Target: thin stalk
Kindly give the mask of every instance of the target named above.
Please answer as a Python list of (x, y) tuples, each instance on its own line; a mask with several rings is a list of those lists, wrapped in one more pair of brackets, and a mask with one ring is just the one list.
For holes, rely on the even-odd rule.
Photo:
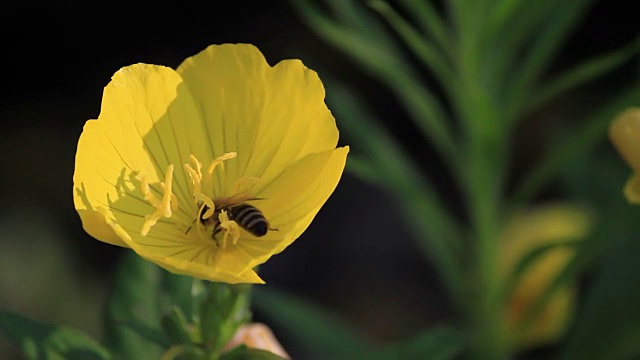
[(488, 74), (483, 70), (489, 56), (483, 46), (487, 40), (483, 31), (482, 14), (487, 10), (482, 2), (477, 4), (475, 16), (471, 16), (463, 4), (459, 2), (452, 2), (452, 12), (455, 16), (460, 45), (457, 62), (461, 83), (460, 98), (455, 99), (456, 111), (466, 137), (465, 147), (466, 171), (462, 173), (467, 203), (471, 222), (474, 262), (472, 266), (475, 283), (465, 284), (472, 293), (471, 300), (467, 305), (467, 310), (471, 323), (471, 354), (474, 359), (485, 359), (498, 360), (508, 358), (508, 353), (501, 316), (503, 305), (500, 295), (501, 287), (497, 266), (499, 253), (498, 243), (501, 227), (501, 209), (506, 158), (506, 141), (505, 120), (494, 97), (497, 92), (494, 74)]
[(498, 272), (499, 242), (501, 226), (502, 183), (504, 168), (501, 156), (492, 155), (496, 149), (503, 148), (500, 144), (493, 149), (489, 147), (482, 152), (482, 141), (476, 146), (470, 146), (470, 158), (478, 165), (471, 166), (467, 191), (475, 248), (475, 265), (474, 269), (477, 281), (474, 294), (474, 303), (470, 304), (473, 318), (473, 334), (472, 349), (474, 357), (480, 359), (503, 359), (507, 357), (507, 349), (503, 339), (505, 338), (500, 315), (504, 306), (501, 300), (501, 284)]

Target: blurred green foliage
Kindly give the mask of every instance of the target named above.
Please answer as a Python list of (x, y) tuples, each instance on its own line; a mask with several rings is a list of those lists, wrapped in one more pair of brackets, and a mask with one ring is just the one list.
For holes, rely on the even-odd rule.
[[(584, 118), (549, 136), (549, 146), (535, 164), (530, 164), (514, 185), (509, 183), (514, 138), (520, 126), (559, 97), (606, 76), (637, 57), (640, 41), (584, 61), (570, 68), (550, 73), (551, 66), (565, 43), (593, 5), (593, 1), (472, 1), (452, 0), (440, 2), (411, 0), (385, 1), (326, 0), (322, 2), (294, 1), (289, 2), (319, 37), (349, 57), (362, 70), (390, 89), (405, 109), (427, 147), (433, 147), (442, 159), (465, 204), (463, 217), (446, 203), (452, 196), (438, 192), (429, 175), (415, 161), (420, 154), (407, 154), (401, 139), (392, 137), (381, 124), (389, 122), (376, 116), (358, 96), (358, 89), (351, 87), (346, 79), (325, 80), (327, 99), (347, 137), (353, 142), (348, 171), (394, 194), (415, 232), (419, 247), (429, 262), (436, 266), (462, 319), (458, 331), (467, 336), (466, 357), (493, 359), (510, 357), (522, 350), (510, 347), (501, 324), (504, 301), (499, 295), (508, 284), (499, 283), (496, 270), (500, 232), (511, 211), (537, 204), (551, 184), (556, 189), (568, 176), (575, 180), (554, 198), (584, 203), (597, 210), (597, 228), (587, 241), (576, 244), (578, 253), (526, 312), (531, 319), (536, 318), (556, 289), (595, 271), (595, 283), (584, 290), (586, 302), (580, 309), (565, 346), (556, 345), (561, 358), (580, 359), (595, 356), (624, 359), (638, 354), (640, 321), (621, 315), (637, 308), (640, 292), (631, 290), (623, 273), (640, 272), (633, 260), (623, 256), (631, 253), (633, 240), (623, 240), (636, 234), (633, 213), (620, 194), (623, 181), (612, 182), (612, 169), (591, 165), (584, 172), (570, 171), (576, 164), (588, 162), (605, 138), (610, 120), (626, 107), (640, 104), (640, 87), (636, 78), (598, 95), (598, 101), (585, 103), (579, 114)], [(565, 244), (550, 244), (548, 249), (535, 249), (521, 260), (520, 268), (554, 248)], [(320, 336), (304, 332), (302, 327), (295, 332), (316, 350), (332, 347), (312, 341)], [(607, 330), (609, 335), (594, 342), (598, 328)], [(607, 165), (619, 170), (624, 168), (612, 158)], [(599, 183), (593, 173), (607, 174), (607, 180)], [(591, 317), (600, 306), (613, 309)], [(349, 337), (338, 337), (341, 348)], [(353, 351), (359, 351), (359, 341), (353, 341)], [(301, 314), (314, 311), (295, 307)], [(610, 247), (614, 235), (618, 246)], [(273, 301), (272, 306), (289, 302)], [(511, 283), (519, 280), (515, 272)]]

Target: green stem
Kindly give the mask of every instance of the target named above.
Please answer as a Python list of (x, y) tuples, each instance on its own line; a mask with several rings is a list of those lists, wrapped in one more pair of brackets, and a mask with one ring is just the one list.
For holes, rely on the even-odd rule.
[[(471, 223), (474, 262), (471, 269), (474, 275), (472, 279), (473, 283), (464, 284), (471, 294), (467, 309), (471, 324), (471, 358), (498, 360), (507, 358), (508, 354), (501, 315), (504, 307), (500, 297), (501, 285), (498, 275), (499, 242), (501, 227), (501, 214), (507, 158), (506, 121), (495, 98), (497, 93), (496, 84), (484, 69), (486, 56), (483, 49), (477, 45), (483, 41), (481, 31), (475, 32), (466, 29), (470, 39), (460, 41), (458, 65), (463, 83), (460, 93), (465, 96), (456, 100), (457, 111), (466, 136), (466, 167), (461, 180), (465, 185), (465, 191)], [(482, 28), (482, 24), (478, 24), (478, 29)], [(461, 37), (466, 33), (461, 31)]]
[(479, 149), (471, 150), (475, 154), (470, 156), (477, 165), (472, 166), (469, 178), (468, 194), (475, 248), (475, 263), (476, 285), (469, 285), (474, 294), (473, 299), (474, 303), (470, 304), (473, 323), (472, 348), (474, 358), (481, 359), (503, 359), (507, 357), (508, 351), (504, 342), (504, 331), (501, 317), (503, 306), (500, 295), (501, 291), (501, 285), (498, 275), (499, 242), (501, 225), (500, 210), (502, 200), (501, 189), (501, 173), (505, 170), (501, 167), (500, 156), (490, 155), (501, 146), (496, 146), (495, 150), (486, 149), (484, 153)]

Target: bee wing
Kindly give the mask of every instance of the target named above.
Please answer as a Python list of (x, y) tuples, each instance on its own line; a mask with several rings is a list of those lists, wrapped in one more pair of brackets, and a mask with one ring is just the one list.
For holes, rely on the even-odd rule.
[(238, 193), (228, 197), (218, 198), (213, 201), (217, 209), (223, 209), (227, 207), (241, 204), (248, 201), (261, 200), (265, 198), (253, 197), (246, 193)]

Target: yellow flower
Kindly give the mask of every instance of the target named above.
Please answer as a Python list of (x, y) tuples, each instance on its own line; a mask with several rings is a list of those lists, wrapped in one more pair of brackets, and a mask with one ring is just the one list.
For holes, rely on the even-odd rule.
[(263, 283), (253, 269), (284, 249), (300, 236), (336, 187), (344, 168), (348, 147), (337, 148), (338, 134), (334, 119), (324, 102), (324, 88), (316, 73), (297, 60), (284, 60), (271, 68), (257, 48), (246, 44), (225, 44), (208, 48), (183, 62), (176, 70), (161, 66), (138, 64), (119, 69), (105, 88), (99, 118), (86, 123), (78, 144), (74, 178), (74, 201), (85, 230), (95, 238), (108, 243), (131, 248), (138, 254), (170, 271), (213, 281), (233, 283)]
[(640, 108), (629, 108), (615, 118), (610, 127), (609, 132), (610, 138), (617, 150), (623, 158), (633, 170), (634, 174), (628, 180), (624, 188), (624, 193), (628, 201), (636, 204), (640, 203)]
[[(571, 318), (576, 303), (576, 287), (572, 284), (563, 285), (557, 289), (542, 309), (539, 316), (523, 327), (525, 314), (576, 253), (573, 247), (561, 246), (547, 251), (526, 268), (508, 296), (504, 316), (507, 333), (512, 336), (512, 344), (518, 348), (541, 345), (554, 342), (563, 335)], [(513, 273), (518, 263), (531, 251), (539, 247), (556, 243), (565, 240), (579, 240), (585, 237), (589, 229), (590, 215), (583, 209), (566, 205), (550, 205), (515, 215), (511, 220), (503, 233), (500, 262), (500, 272), (504, 280)]]

